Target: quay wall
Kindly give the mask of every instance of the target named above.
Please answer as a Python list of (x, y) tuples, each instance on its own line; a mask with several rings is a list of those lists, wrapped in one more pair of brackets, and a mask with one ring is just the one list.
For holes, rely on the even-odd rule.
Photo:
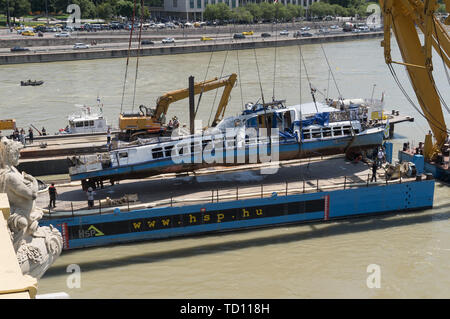
[[(195, 53), (216, 51), (239, 50), (265, 48), (279, 46), (289, 46), (353, 40), (381, 37), (384, 32), (368, 32), (370, 33), (345, 34), (335, 34), (323, 36), (316, 36), (305, 38), (279, 38), (275, 40), (274, 37), (267, 39), (260, 39), (256, 40), (252, 39), (234, 40), (227, 42), (214, 43), (214, 41), (207, 41), (206, 43), (186, 44), (181, 45), (177, 43), (171, 44), (154, 46), (141, 49), (140, 56), (148, 56)], [(92, 49), (64, 52), (39, 52), (33, 53), (0, 55), (0, 65), (10, 64), (31, 63), (51, 62), (98, 59), (123, 58), (128, 56), (128, 49), (111, 49), (103, 48), (101, 49), (93, 48)], [(130, 53), (133, 57), (137, 55), (137, 49), (132, 49)]]

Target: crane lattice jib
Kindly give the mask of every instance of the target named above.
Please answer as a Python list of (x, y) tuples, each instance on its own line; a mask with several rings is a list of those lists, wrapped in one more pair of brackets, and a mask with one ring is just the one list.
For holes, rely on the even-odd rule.
[[(432, 46), (439, 53), (446, 66), (450, 68), (450, 41), (448, 33), (434, 15), (437, 8), (437, 1), (433, 0), (420, 1), (416, 0), (381, 0), (380, 4), (384, 14), (384, 37), (383, 41), (385, 60), (388, 65), (395, 63), (405, 65), (414, 90), (423, 113), (434, 135), (436, 142), (429, 154), (424, 155), (430, 159), (438, 152), (444, 143), (448, 134), (444, 119), (441, 103), (432, 74), (433, 67), (432, 60)], [(393, 61), (390, 52), (391, 28), (394, 33), (404, 62)], [(422, 45), (415, 25), (424, 33), (424, 41)], [(450, 12), (450, 0), (446, 0), (446, 9)]]

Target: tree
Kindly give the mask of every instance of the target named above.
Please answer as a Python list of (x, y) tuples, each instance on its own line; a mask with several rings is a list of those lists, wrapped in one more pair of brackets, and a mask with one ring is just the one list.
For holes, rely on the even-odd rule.
[(254, 17), (253, 16), (245, 7), (236, 7), (232, 14), (232, 18), (235, 22), (242, 23), (249, 23), (253, 22)]
[(259, 5), (255, 3), (249, 3), (245, 5), (245, 7), (252, 15), (255, 21), (257, 21), (261, 20), (263, 15), (262, 12), (262, 11)]
[(133, 2), (125, 0), (121, 0), (117, 2), (116, 9), (117, 14), (128, 18), (131, 18), (133, 14), (134, 5)]
[(15, 17), (17, 18), (27, 14), (31, 11), (31, 6), (29, 1), (27, 0), (10, 0), (9, 3), (10, 9), (10, 13), (11, 17)]
[(105, 2), (97, 6), (97, 16), (102, 19), (108, 20), (109, 19), (113, 16), (114, 12), (114, 10), (111, 4), (107, 2)]
[(265, 2), (260, 3), (260, 5), (262, 13), (262, 18), (267, 21), (268, 20), (273, 20), (275, 16), (275, 8), (273, 4)]
[(97, 14), (97, 11), (95, 6), (93, 2), (89, 0), (72, 0), (72, 3), (75, 4), (79, 5), (81, 13), (81, 18), (95, 18)]

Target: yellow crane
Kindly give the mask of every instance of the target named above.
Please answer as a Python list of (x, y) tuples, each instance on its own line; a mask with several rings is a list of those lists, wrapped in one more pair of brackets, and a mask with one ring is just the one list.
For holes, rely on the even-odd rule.
[[(142, 135), (158, 133), (164, 130), (165, 118), (170, 104), (189, 97), (189, 88), (185, 88), (166, 93), (158, 98), (155, 109), (150, 109), (144, 106), (140, 105), (140, 114), (133, 114), (129, 115), (122, 113), (119, 117), (119, 129), (129, 137), (134, 137), (138, 135)], [(237, 79), (237, 75), (234, 73), (224, 78), (214, 78), (210, 80), (194, 83), (194, 93), (195, 95), (222, 87), (225, 87), (217, 110), (212, 125), (213, 127), (223, 118), (229, 99), (231, 91)]]
[[(384, 16), (384, 38), (383, 43), (385, 60), (395, 78), (395, 72), (392, 68), (392, 63), (400, 64), (405, 66), (421, 108), (421, 113), (426, 119), (435, 138), (435, 143), (433, 143), (431, 134), (427, 134), (425, 138), (424, 155), (426, 159), (431, 160), (440, 152), (449, 134), (444, 119), (441, 102), (445, 103), (436, 87), (432, 73), (433, 69), (432, 56), (432, 46), (436, 50), (448, 68), (450, 65), (450, 38), (445, 28), (439, 21), (435, 14), (439, 3), (435, 0), (379, 0)], [(393, 61), (391, 55), (391, 28), (394, 33), (404, 62)], [(444, 0), (446, 11), (450, 13), (450, 0)], [(422, 45), (416, 26), (422, 31), (424, 40)], [(445, 25), (450, 25), (450, 16), (444, 20)]]
[(0, 130), (15, 130), (16, 126), (16, 124), (15, 119), (7, 119), (5, 120), (0, 120)]

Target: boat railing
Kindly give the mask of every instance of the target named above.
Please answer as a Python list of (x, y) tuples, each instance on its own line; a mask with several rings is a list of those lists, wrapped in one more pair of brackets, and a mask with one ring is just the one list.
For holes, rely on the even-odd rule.
[(139, 203), (133, 200), (129, 200), (128, 194), (122, 197), (124, 203), (121, 205), (105, 205), (105, 199), (96, 199), (93, 209), (88, 209), (79, 202), (70, 202), (71, 209), (57, 212), (49, 209), (44, 218), (51, 219), (69, 217), (121, 213), (147, 209), (199, 204), (215, 203), (260, 198), (273, 198), (279, 196), (287, 196), (339, 190), (346, 190), (358, 188), (365, 188), (410, 182), (422, 179), (414, 177), (401, 177), (397, 179), (387, 179), (385, 175), (383, 181), (379, 175), (379, 181), (375, 182), (371, 182), (371, 173), (339, 177), (335, 180), (330, 179), (326, 180), (316, 179), (300, 179), (297, 181), (286, 181), (281, 183), (263, 184), (241, 187), (237, 186), (233, 188), (212, 188), (208, 191), (202, 191), (201, 195), (195, 196), (191, 194), (186, 196), (180, 195), (175, 196), (171, 194), (164, 199), (159, 200), (146, 203)]

